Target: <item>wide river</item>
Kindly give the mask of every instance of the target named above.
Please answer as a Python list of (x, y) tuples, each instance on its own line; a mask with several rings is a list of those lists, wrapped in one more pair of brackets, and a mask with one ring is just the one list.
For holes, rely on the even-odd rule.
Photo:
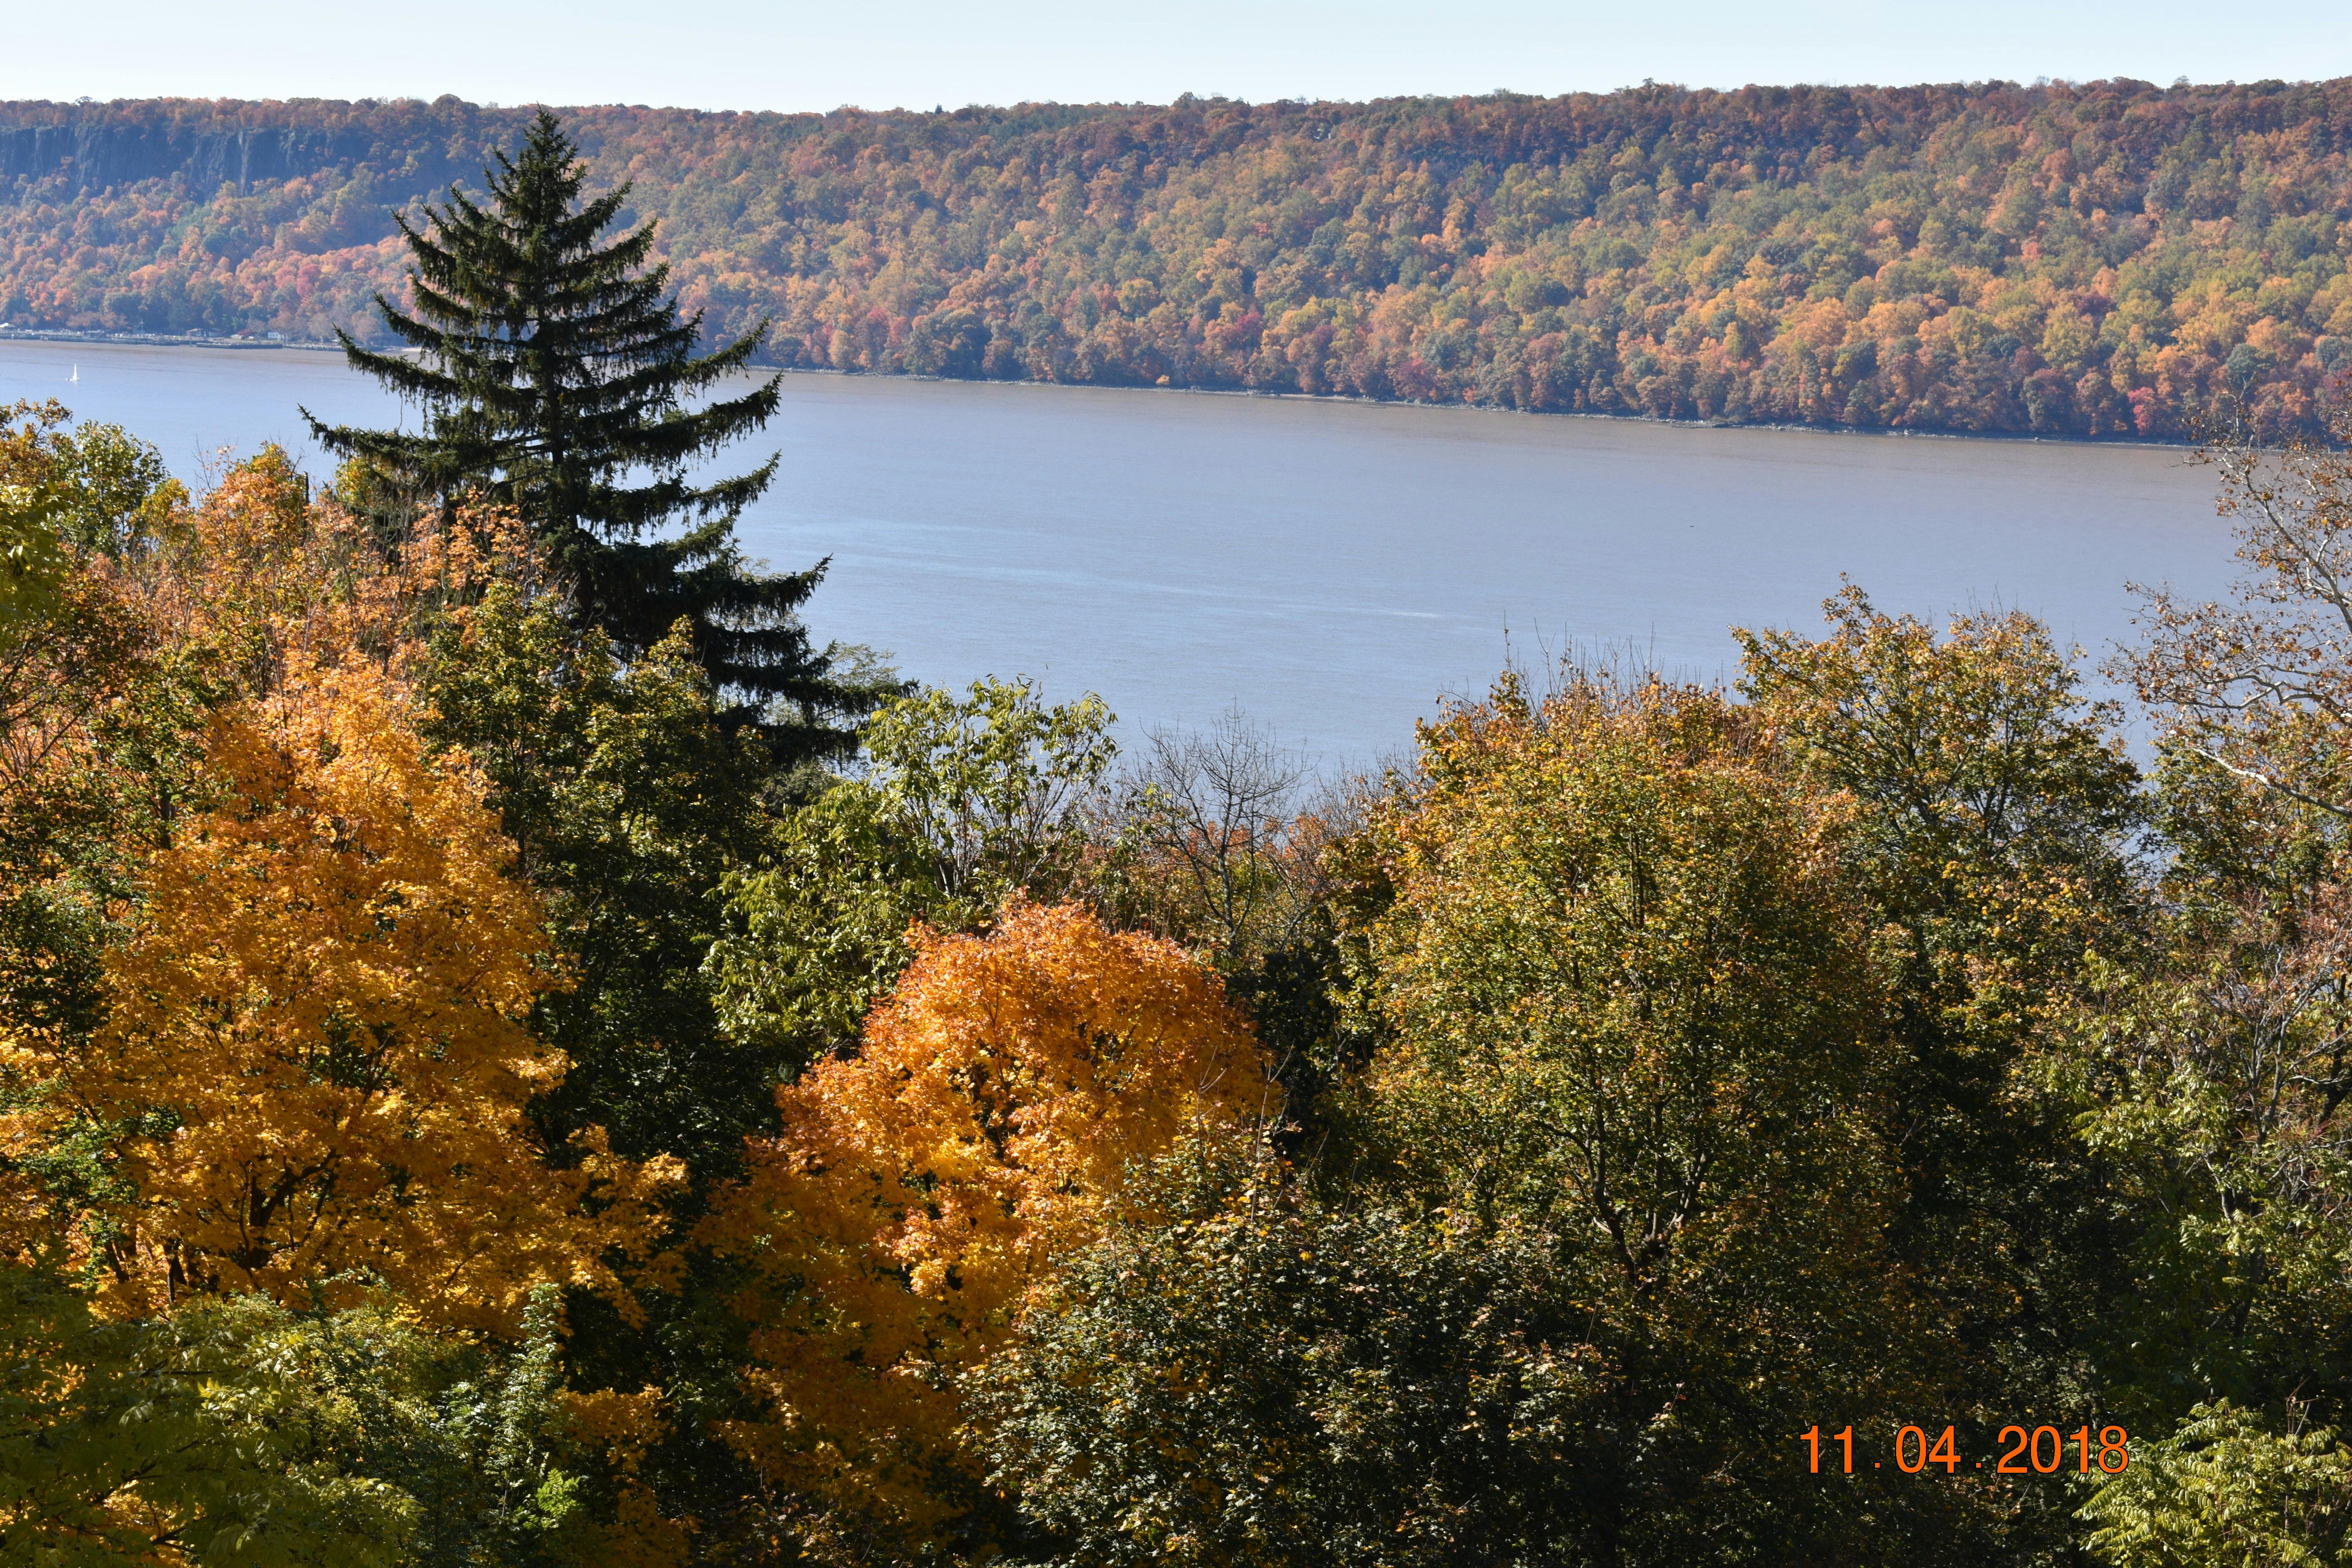
[[(1726, 429), (1333, 402), (800, 374), (784, 378), (782, 412), (746, 460), (782, 450), (778, 483), (743, 519), (747, 550), (782, 568), (834, 563), (806, 616), (818, 636), (887, 648), (904, 673), (940, 685), (1026, 672), (1057, 697), (1098, 690), (1130, 728), (1204, 723), (1234, 708), (1331, 767), (1399, 752), (1443, 694), (1482, 691), (1509, 652), (1532, 664), (1572, 647), (1629, 651), (1676, 672), (1713, 678), (1732, 668), (1731, 626), (1818, 626), (1820, 601), (1851, 575), (1885, 608), (1936, 616), (1990, 604), (2032, 610), (2095, 658), (2133, 636), (2131, 580), (2216, 595), (2231, 576), (2230, 533), (2213, 511), (2211, 475), (2163, 448)], [(398, 406), (327, 353), (37, 342), (0, 341), (0, 401), (56, 396), (84, 418), (119, 423), (158, 445), (177, 473), (196, 479), (218, 455), (276, 440), (317, 464), (296, 405), (332, 421), (390, 422)]]

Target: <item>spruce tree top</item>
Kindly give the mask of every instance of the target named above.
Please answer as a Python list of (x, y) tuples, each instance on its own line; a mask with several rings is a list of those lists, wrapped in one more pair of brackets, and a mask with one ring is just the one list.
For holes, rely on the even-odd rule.
[(779, 699), (800, 710), (789, 735), (766, 726), (796, 751), (837, 749), (847, 737), (824, 721), (863, 704), (828, 678), (829, 658), (812, 648), (796, 613), (825, 568), (777, 576), (751, 571), (733, 535), (737, 517), (773, 479), (779, 456), (740, 476), (700, 482), (688, 470), (737, 437), (761, 428), (778, 407), (780, 377), (693, 408), (686, 401), (741, 371), (766, 338), (767, 323), (730, 347), (698, 356), (701, 313), (680, 317), (666, 264), (646, 265), (656, 231), (651, 222), (599, 248), (598, 239), (625, 206), (628, 185), (579, 205), (585, 169), (554, 114), (540, 111), (514, 159), (495, 152), (484, 202), (451, 186), (446, 209), (426, 205), (423, 226), (394, 214), (412, 257), (413, 315), (375, 296), (384, 325), (415, 353), (374, 353), (338, 331), (350, 363), (424, 408), (422, 434), (324, 426), (303, 410), (320, 441), (415, 500), (446, 504), (470, 491), (517, 509), (569, 581), (581, 619), (607, 630), (626, 657), (641, 655), (681, 616), (691, 620), (704, 664), (747, 719)]

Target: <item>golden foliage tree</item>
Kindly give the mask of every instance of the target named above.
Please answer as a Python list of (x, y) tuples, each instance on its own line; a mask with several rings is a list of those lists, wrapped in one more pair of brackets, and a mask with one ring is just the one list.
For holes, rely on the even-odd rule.
[(497, 514), (470, 512), (387, 547), (331, 497), (319, 497), (277, 448), (234, 468), (200, 499), (170, 483), (131, 483), (157, 464), (121, 432), (64, 430), (65, 411), (49, 405), (0, 441), (0, 470), (56, 498), (72, 558), (37, 634), (0, 643), (0, 1246), (19, 1253), (51, 1245), (90, 1215), (94, 1186), (108, 1185), (110, 1132), (86, 1126), (70, 1158), (57, 1141), (75, 1113), (64, 1069), (82, 1054), (110, 1005), (101, 954), (142, 921), (152, 856), (187, 847), (188, 826), (262, 808), (239, 794), (257, 779), (222, 769), (222, 760), (308, 708), (317, 716), (365, 685), (385, 721), (405, 731), (423, 718), (408, 683), (422, 663), (431, 617), (470, 595), (486, 576), (528, 577), (530, 564), (517, 531)]
[[(68, 1078), (82, 1106), (103, 1121), (145, 1120), (125, 1152), (141, 1196), (110, 1262), (122, 1295), (150, 1310), (190, 1289), (268, 1292), (289, 1301), (386, 1281), (434, 1320), (509, 1326), (534, 1282), (612, 1283), (599, 1253), (642, 1232), (645, 1198), (667, 1173), (624, 1168), (589, 1141), (572, 1170), (547, 1169), (522, 1118), (526, 1099), (561, 1078), (563, 1059), (530, 1037), (521, 1021), (551, 975), (536, 901), (502, 872), (511, 852), (467, 773), (434, 763), (380, 680), (347, 671), (219, 719), (207, 749), (220, 802), (190, 818), (143, 869), (141, 930), (110, 961), (111, 1015)], [(583, 1195), (610, 1183), (604, 1214), (580, 1213)]]
[(755, 1283), (743, 1300), (758, 1316), (750, 1378), (774, 1415), (734, 1430), (733, 1440), (770, 1475), (919, 1527), (941, 1525), (955, 1510), (953, 1478), (962, 1463), (953, 1378), (996, 1350), (1056, 1257), (1096, 1235), (1129, 1169), (1191, 1136), (1242, 1133), (1273, 1107), (1261, 1054), (1213, 976), (1168, 942), (1108, 930), (1080, 907), (1042, 907), (1015, 898), (988, 937), (945, 936), (918, 928), (916, 961), (868, 1022), (859, 1055), (824, 1062), (779, 1095), (786, 1131), (753, 1152), (750, 1176), (705, 1226), (706, 1239), (748, 1264)]
[[(523, 1110), (566, 1066), (523, 1026), (535, 997), (557, 982), (537, 900), (508, 873), (514, 855), (463, 755), (434, 757), (412, 687), (431, 612), (521, 562), (499, 518), (472, 515), (387, 549), (273, 448), (233, 469), (200, 500), (174, 492), (80, 556), (68, 584), (69, 626), (105, 643), (83, 701), (44, 700), (41, 660), (14, 660), (6, 814), (48, 908), (77, 913), (65, 948), (57, 914), (8, 944), (13, 1014), (0, 1027), (11, 1248), (95, 1247), (117, 1311), (160, 1311), (190, 1291), (267, 1291), (290, 1302), (394, 1286), (429, 1321), (508, 1329), (534, 1282), (614, 1284), (602, 1253), (645, 1235), (669, 1168), (614, 1161), (592, 1129), (551, 1170)], [(69, 1190), (58, 1184), (53, 1141), (70, 1121), (110, 1152)]]

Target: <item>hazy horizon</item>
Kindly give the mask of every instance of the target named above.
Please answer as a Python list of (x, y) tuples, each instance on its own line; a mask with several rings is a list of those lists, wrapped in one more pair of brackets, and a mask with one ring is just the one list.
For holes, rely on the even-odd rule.
[(2118, 71), (2100, 77), (1956, 78), (1876, 81), (1801, 80), (1746, 82), (1728, 87), (1653, 79), (1609, 89), (1568, 88), (1549, 93), (1498, 87), (1482, 91), (1384, 92), (1356, 96), (1252, 98), (1237, 94), (1185, 92), (1163, 99), (1025, 98), (929, 106), (845, 102), (823, 109), (660, 104), (620, 100), (485, 99), (456, 94), (384, 94), (349, 96), (312, 93), (253, 96), (182, 92), (119, 95), (111, 99), (0, 96), (0, 105), (47, 103), (62, 108), (146, 102), (181, 101), (236, 104), (300, 103), (432, 103), (444, 96), (485, 110), (546, 109), (561, 112), (617, 109), (672, 113), (822, 115), (838, 112), (914, 115), (963, 111), (1004, 112), (1043, 106), (1131, 110), (1168, 108), (1183, 100), (1252, 107), (1283, 102), (1357, 106), (1385, 101), (1419, 101), (1504, 97), (1550, 100), (1580, 95), (1602, 96), (1655, 87), (1681, 91), (1799, 90), (1826, 87), (1862, 92), (1953, 87), (1975, 88), (2003, 83), (2030, 88), (2051, 86), (2087, 87), (2102, 81), (2152, 81), (2154, 86), (2216, 90), (2263, 81), (2316, 85), (2352, 78), (2349, 70), (2325, 76), (2276, 76), (2262, 79), (2152, 79)]
[(630, 104), (710, 110), (922, 110), (971, 105), (1167, 103), (1186, 93), (1255, 101), (1613, 90), (1650, 79), (1694, 88), (2113, 79), (2210, 83), (2352, 76), (2352, 25), (2341, 5), (2291, 0), (2265, 7), (2263, 28), (2214, 29), (2210, 7), (2173, 0), (2055, 7), (1998, 0), (1958, 15), (1874, 0), (1817, 0), (1765, 15), (1719, 0), (1648, 10), (1530, 0), (1467, 0), (1436, 16), (1397, 0), (1255, 4), (1205, 0), (1181, 10), (1037, 0), (984, 8), (915, 0), (854, 9), (719, 0), (658, 13), (603, 0), (488, 5), (418, 0), (389, 32), (368, 16), (266, 0), (203, 7), (122, 0), (103, 51), (90, 48), (86, 16), (58, 7), (18, 17), (0, 73), (0, 99), (59, 100), (162, 98), (431, 100), (447, 93), (478, 103)]

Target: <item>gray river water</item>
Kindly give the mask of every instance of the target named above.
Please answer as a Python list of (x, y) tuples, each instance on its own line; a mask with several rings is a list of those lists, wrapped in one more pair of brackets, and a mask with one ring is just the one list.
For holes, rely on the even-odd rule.
[[(2133, 635), (2129, 579), (2215, 595), (2231, 576), (2228, 529), (2213, 513), (2211, 476), (2172, 449), (1689, 427), (1450, 409), (1057, 387), (788, 375), (780, 416), (745, 458), (783, 452), (779, 481), (741, 526), (747, 550), (782, 569), (833, 559), (806, 616), (817, 636), (887, 648), (904, 673), (935, 684), (1030, 673), (1057, 698), (1098, 690), (1130, 727), (1203, 723), (1235, 707), (1330, 767), (1401, 751), (1442, 694), (1482, 690), (1512, 648), (1526, 662), (1573, 647), (1627, 650), (1688, 675), (1727, 673), (1733, 625), (1811, 626), (1844, 573), (1886, 609), (1934, 616), (1986, 605), (2025, 607), (2097, 658)], [(84, 418), (121, 423), (155, 444), (183, 477), (274, 439), (315, 463), (296, 405), (332, 421), (391, 421), (398, 406), (326, 353), (0, 341), (0, 401), (57, 396)]]

